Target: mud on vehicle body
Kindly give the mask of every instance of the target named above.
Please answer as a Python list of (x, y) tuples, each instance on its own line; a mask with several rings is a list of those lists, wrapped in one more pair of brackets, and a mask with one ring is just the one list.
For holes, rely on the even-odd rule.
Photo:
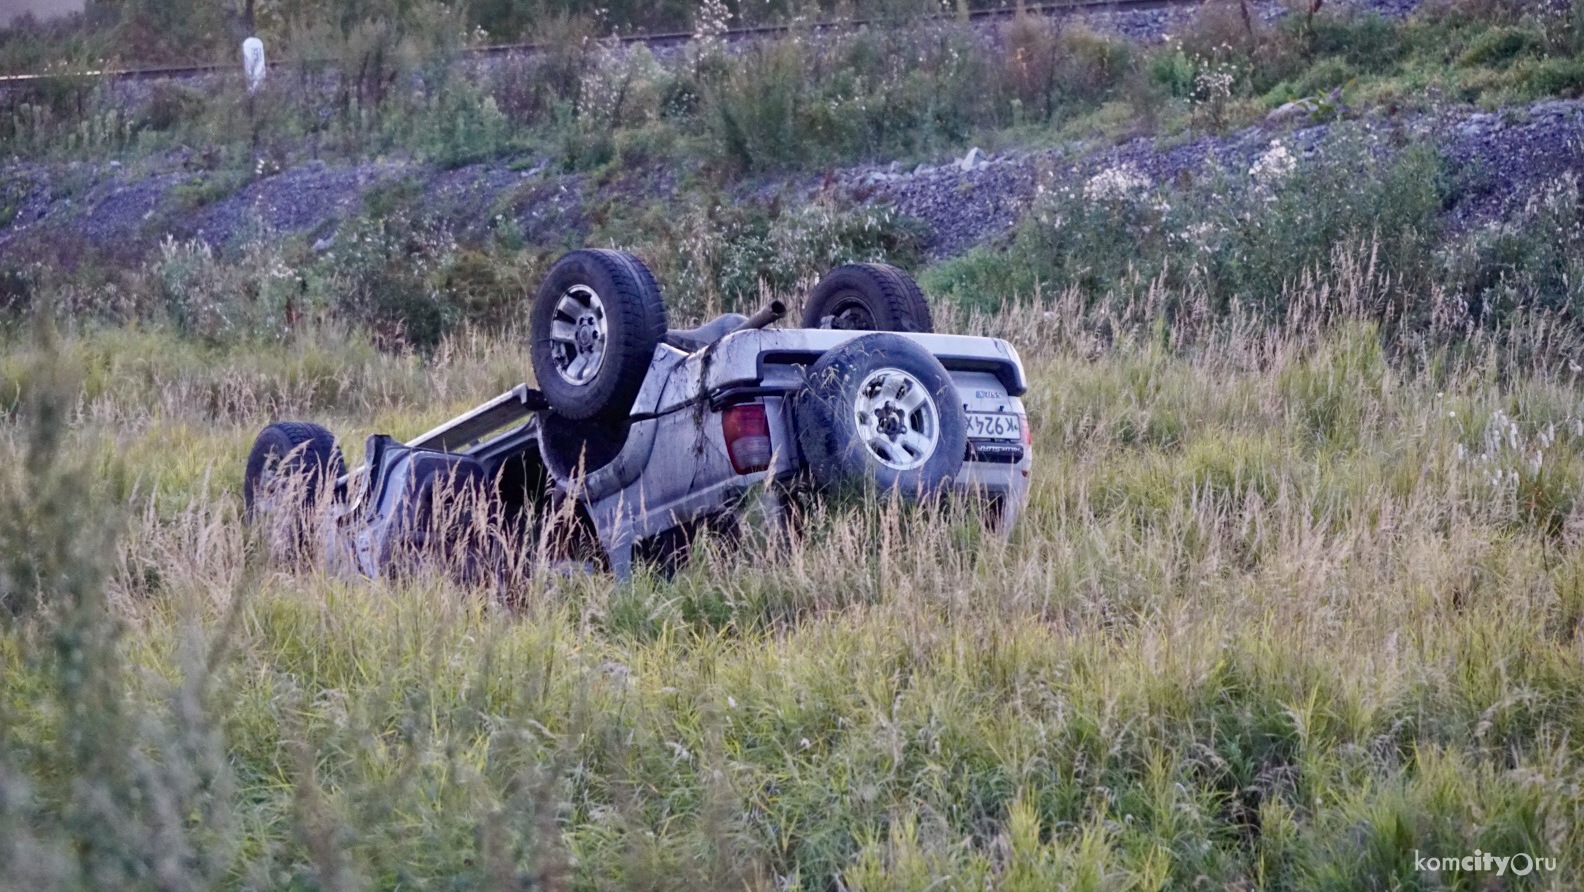
[(728, 313), (694, 329), (668, 329), (659, 289), (639, 258), (615, 251), (574, 251), (552, 266), (530, 309), (531, 352), (537, 387), (522, 385), (408, 442), (372, 435), (363, 465), (346, 473), (327, 430), (300, 422), (279, 422), (264, 429), (250, 458), (245, 489), (249, 512), (301, 513), (311, 503), (329, 504), (319, 537), (329, 559), (368, 576), (390, 572), (415, 559), (440, 556), (477, 573), (551, 541), (567, 563), (603, 567), (626, 579), (638, 554), (673, 562), (695, 529), (734, 529), (736, 516), (753, 507), (775, 523), (785, 522), (787, 493), (873, 486), (914, 499), (959, 492), (983, 501), (990, 526), (1009, 532), (1027, 496), (1032, 459), (1028, 421), (1020, 398), (1027, 386), (1016, 349), (999, 339), (934, 333), (924, 297), (905, 272), (880, 264), (851, 264), (832, 271), (808, 297), (803, 328), (769, 329), (787, 310), (777, 301), (751, 317)]

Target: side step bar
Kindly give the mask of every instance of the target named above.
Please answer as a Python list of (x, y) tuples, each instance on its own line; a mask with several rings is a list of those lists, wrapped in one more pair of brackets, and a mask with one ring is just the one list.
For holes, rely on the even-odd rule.
[(511, 390), (407, 442), (409, 447), (449, 452), (473, 444), (485, 436), (505, 426), (527, 418), (534, 412), (548, 409), (549, 405), (542, 393), (521, 383)]

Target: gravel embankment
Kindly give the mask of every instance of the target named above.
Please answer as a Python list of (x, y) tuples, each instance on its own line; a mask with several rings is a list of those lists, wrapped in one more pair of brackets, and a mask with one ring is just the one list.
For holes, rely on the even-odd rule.
[[(342, 165), (313, 162), (251, 181), (232, 194), (196, 208), (190, 207), (210, 173), (186, 169), (180, 153), (132, 165), (15, 165), (5, 174), (23, 195), (11, 224), (0, 229), (0, 252), (23, 257), (82, 242), (100, 250), (147, 248), (166, 235), (224, 244), (258, 228), (325, 238), (345, 219), (360, 210), (370, 190), (397, 185), (421, 191), (425, 208), (464, 235), (483, 231), (495, 213), (510, 217), (530, 242), (562, 243), (587, 230), (584, 211), (598, 200), (662, 201), (676, 186), (664, 175), (637, 177), (601, 186), (584, 175), (545, 174), (542, 162), (523, 169), (497, 162), (444, 171), (404, 160)], [(1147, 138), (1093, 151), (1074, 147), (988, 156), (976, 151), (934, 164), (854, 167), (827, 175), (763, 181), (742, 188), (744, 195), (777, 195), (808, 198), (823, 191), (847, 202), (888, 204), (925, 224), (932, 256), (949, 257), (1006, 232), (1024, 213), (1042, 176), (1055, 185), (1079, 183), (1104, 168), (1128, 165), (1162, 183), (1214, 163), (1226, 170), (1243, 170), (1277, 138), (1301, 154), (1313, 149), (1336, 124), (1310, 126), (1261, 125), (1226, 135), (1179, 139), (1169, 145)], [(1569, 172), (1584, 171), (1584, 100), (1554, 100), (1492, 112), (1453, 112), (1409, 118), (1369, 117), (1357, 123), (1374, 131), (1394, 131), (1399, 142), (1431, 144), (1441, 151), (1460, 190), (1449, 213), (1460, 227), (1499, 218), (1540, 187)]]
[[(1104, 168), (1130, 165), (1156, 182), (1167, 182), (1212, 162), (1227, 170), (1244, 170), (1278, 138), (1302, 155), (1312, 151), (1336, 124), (1295, 127), (1262, 125), (1224, 136), (1205, 136), (1162, 148), (1154, 139), (1138, 139), (1113, 148), (1081, 154), (1063, 149), (989, 157), (974, 152), (954, 161), (911, 169), (864, 167), (842, 173), (841, 187), (868, 200), (893, 204), (905, 214), (926, 220), (931, 234), (931, 254), (951, 256), (1006, 231), (1024, 212), (1042, 174), (1054, 183), (1081, 182)], [(1373, 116), (1358, 123), (1375, 131), (1396, 131), (1402, 142), (1434, 145), (1440, 150), (1460, 191), (1449, 212), (1457, 225), (1473, 225), (1501, 217), (1539, 188), (1568, 172), (1584, 172), (1584, 100), (1551, 100), (1491, 113), (1462, 112), (1403, 119)]]
[[(609, 201), (663, 201), (676, 189), (674, 174), (656, 169), (600, 185), (581, 174), (550, 173), (549, 159), (517, 159), (444, 171), (405, 159), (357, 163), (309, 162), (229, 188), (223, 174), (203, 170), (212, 159), (183, 148), (132, 163), (2, 164), (0, 172), (0, 255), (12, 260), (92, 249), (134, 258), (168, 236), (225, 244), (258, 229), (308, 236), (327, 245), (341, 222), (363, 210), (365, 198), (376, 189), (395, 187), (420, 191), (424, 207), (466, 237), (490, 227), (496, 214), (510, 218), (530, 243), (568, 243), (588, 232), (587, 208)], [(951, 256), (1005, 233), (1024, 213), (1040, 180), (1078, 183), (1102, 169), (1126, 164), (1162, 183), (1213, 162), (1226, 170), (1242, 170), (1276, 138), (1303, 154), (1324, 139), (1335, 124), (1307, 125), (1301, 121), (1266, 123), (1229, 134), (1135, 140), (1107, 148), (1078, 144), (1040, 151), (1017, 151), (988, 156), (976, 150), (934, 163), (866, 165), (820, 174), (767, 179), (738, 187), (741, 195), (808, 198), (821, 191), (848, 202), (889, 204), (924, 223), (933, 257)], [(1584, 100), (1553, 100), (1491, 112), (1449, 110), (1433, 115), (1366, 115), (1357, 125), (1391, 134), (1399, 141), (1434, 144), (1447, 160), (1458, 190), (1449, 213), (1459, 227), (1499, 218), (1537, 189), (1567, 172), (1584, 171)], [(1191, 8), (1107, 11), (1089, 16), (1092, 24), (1146, 40), (1169, 32)], [(1419, 0), (1354, 0), (1356, 7), (1385, 15), (1403, 15), (1417, 7)], [(1264, 19), (1285, 13), (1283, 4), (1257, 1), (1251, 8)]]

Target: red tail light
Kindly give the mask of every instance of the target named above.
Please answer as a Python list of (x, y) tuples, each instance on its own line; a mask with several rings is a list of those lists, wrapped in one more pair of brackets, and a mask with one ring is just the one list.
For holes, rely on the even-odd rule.
[(1021, 429), (1021, 440), (1024, 446), (1032, 446), (1032, 429), (1026, 414), (1019, 414)]
[(734, 470), (740, 475), (766, 470), (771, 462), (772, 447), (765, 407), (760, 403), (746, 403), (726, 408), (722, 414), (722, 426), (728, 454)]

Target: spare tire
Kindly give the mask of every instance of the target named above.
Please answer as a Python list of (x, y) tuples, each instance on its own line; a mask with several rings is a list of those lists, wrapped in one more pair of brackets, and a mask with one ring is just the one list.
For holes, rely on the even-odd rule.
[(589, 249), (567, 253), (554, 264), (538, 291), (530, 316), (531, 356), (537, 384), (553, 409), (569, 419), (607, 421), (624, 417), (630, 410), (666, 329), (666, 315), (660, 290), (648, 268), (635, 256), (619, 251)]
[(919, 285), (904, 271), (891, 265), (878, 263), (854, 263), (835, 268), (820, 280), (806, 302), (801, 327), (810, 328), (926, 333), (934, 331), (931, 313)]
[(930, 496), (948, 485), (960, 472), (967, 446), (967, 418), (950, 375), (932, 354), (902, 336), (881, 333), (860, 337), (825, 354), (809, 370), (807, 387), (795, 399), (798, 438), (815, 485), (824, 488), (871, 484), (912, 497)]
[[(332, 487), (345, 470), (342, 455), (332, 433), (321, 425), (305, 422), (282, 421), (269, 424), (258, 435), (247, 459), (243, 485), (244, 515), (249, 521), (254, 517), (260, 498), (272, 495), (277, 489), (287, 493), (297, 502), (290, 507), (300, 508), (312, 505), (318, 498), (327, 480)], [(288, 479), (294, 480), (294, 488), (287, 490), (281, 486)]]

